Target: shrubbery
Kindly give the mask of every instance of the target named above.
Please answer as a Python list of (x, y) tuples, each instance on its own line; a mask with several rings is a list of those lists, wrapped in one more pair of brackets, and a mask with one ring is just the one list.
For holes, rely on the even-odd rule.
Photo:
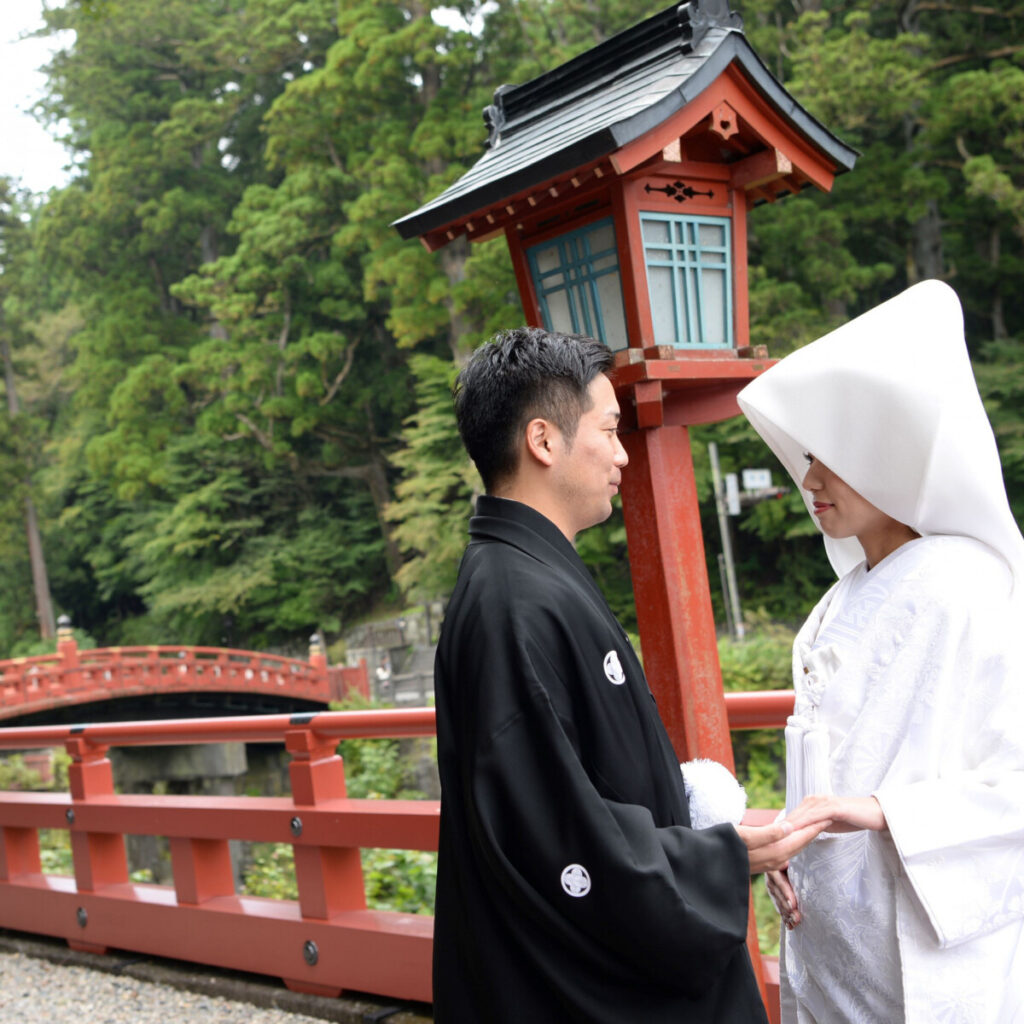
[[(768, 622), (764, 616), (756, 615), (750, 618), (751, 631), (741, 643), (725, 637), (719, 641), (719, 655), (725, 692), (790, 689), (792, 685), (791, 657), (794, 633), (786, 627)], [(749, 807), (781, 809), (785, 805), (784, 736), (779, 728), (732, 732), (737, 777), (747, 790)], [(752, 890), (758, 926), (759, 943), (762, 953), (778, 954), (780, 919), (759, 877), (754, 882)]]

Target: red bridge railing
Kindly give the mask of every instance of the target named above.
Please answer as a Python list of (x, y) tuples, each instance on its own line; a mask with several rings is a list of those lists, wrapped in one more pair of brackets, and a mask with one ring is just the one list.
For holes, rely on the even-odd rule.
[(289, 697), (326, 703), (343, 700), (354, 690), (369, 698), (368, 674), (364, 660), (356, 667), (329, 666), (322, 648), (314, 642), (307, 660), (233, 649), (189, 646), (142, 646), (79, 650), (72, 636), (61, 637), (56, 654), (0, 661), (0, 720), (74, 704), (82, 704), (117, 698), (174, 693), (207, 692), (240, 692)]
[[(345, 738), (430, 736), (436, 723), (432, 708), (141, 722), (100, 725), (0, 729), (0, 751), (63, 746), (71, 756), (68, 793), (0, 792), (0, 927), (65, 938), (73, 948), (102, 952), (115, 948), (281, 977), (291, 989), (332, 996), (349, 989), (416, 1001), (431, 1001), (432, 917), (371, 910), (366, 907), (360, 848), (438, 849), (439, 802), (346, 798), (343, 763), (335, 748)], [(211, 743), (217, 742), (283, 742), (290, 755), (291, 798), (117, 795), (107, 753), (111, 747)], [(228, 840), (289, 843), (294, 847), (298, 901), (240, 896), (235, 890)], [(128, 877), (124, 835), (162, 835), (170, 840), (174, 886), (134, 883)], [(781, 727), (792, 707), (792, 692), (728, 694), (726, 698), (731, 728)], [(67, 829), (70, 833), (74, 874), (66, 877), (41, 871), (39, 829)]]

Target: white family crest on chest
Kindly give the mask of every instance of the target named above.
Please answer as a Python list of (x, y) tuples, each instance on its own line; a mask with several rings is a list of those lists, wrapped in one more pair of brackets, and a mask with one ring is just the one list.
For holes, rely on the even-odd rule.
[(591, 880), (588, 871), (582, 865), (573, 863), (564, 868), (561, 875), (561, 884), (565, 892), (570, 896), (577, 898), (586, 896), (591, 891)]
[(605, 676), (613, 685), (621, 685), (625, 683), (626, 677), (616, 650), (611, 650), (605, 655), (603, 665)]

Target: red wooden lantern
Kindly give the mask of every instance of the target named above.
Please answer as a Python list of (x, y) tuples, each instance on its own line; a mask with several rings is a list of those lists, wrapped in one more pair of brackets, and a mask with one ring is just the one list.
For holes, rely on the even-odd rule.
[(418, 237), (432, 251), (463, 235), (474, 241), (505, 233), (528, 324), (598, 336), (617, 351), (615, 381), (624, 414), (624, 441), (630, 456), (622, 491), (641, 641), (648, 675), (680, 757), (707, 756), (732, 764), (687, 428), (735, 415), (737, 390), (767, 366), (765, 352), (750, 350), (747, 290), (747, 212), (756, 202), (769, 201), (811, 185), (828, 190), (836, 174), (852, 168), (857, 154), (810, 116), (770, 73), (743, 36), (741, 19), (723, 1), (695, 0), (663, 11), (529, 83), (499, 89), (483, 116), (491, 132), (486, 154), (443, 194), (394, 224), (404, 237)]

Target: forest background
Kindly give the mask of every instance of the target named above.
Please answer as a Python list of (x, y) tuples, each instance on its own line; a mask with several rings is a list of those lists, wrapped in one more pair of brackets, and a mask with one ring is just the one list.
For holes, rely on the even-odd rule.
[[(0, 658), (38, 652), (55, 614), (69, 614), (83, 642), (110, 645), (192, 643), (299, 652), (314, 630), (333, 642), (357, 622), (449, 594), (478, 482), (457, 440), (448, 391), (459, 366), (478, 343), (523, 319), (504, 241), (453, 244), (433, 256), (389, 227), (466, 171), (484, 150), (483, 110), (498, 85), (529, 80), (665, 6), (616, 0), (519, 0), (439, 6), (412, 0), (69, 0), (46, 14), (48, 29), (69, 41), (51, 62), (39, 117), (63, 130), (74, 174), (67, 186), (37, 197), (0, 178), (0, 345), (6, 380), (6, 415), (0, 414), (0, 561), (8, 581), (0, 593)], [(1024, 514), (1024, 67), (1024, 5), (937, 0), (737, 0), (746, 34), (766, 64), (806, 108), (863, 155), (828, 195), (809, 192), (754, 210), (750, 222), (751, 339), (778, 357), (925, 277), (944, 277), (961, 295), (978, 380), (997, 434), (1014, 512)], [(741, 599), (762, 621), (798, 622), (831, 578), (821, 545), (796, 493), (747, 509), (735, 524)], [(740, 418), (694, 432), (713, 595), (721, 612), (706, 442), (717, 441), (725, 471), (777, 464)], [(620, 616), (635, 630), (624, 528), (619, 515), (580, 537), (580, 548)]]

